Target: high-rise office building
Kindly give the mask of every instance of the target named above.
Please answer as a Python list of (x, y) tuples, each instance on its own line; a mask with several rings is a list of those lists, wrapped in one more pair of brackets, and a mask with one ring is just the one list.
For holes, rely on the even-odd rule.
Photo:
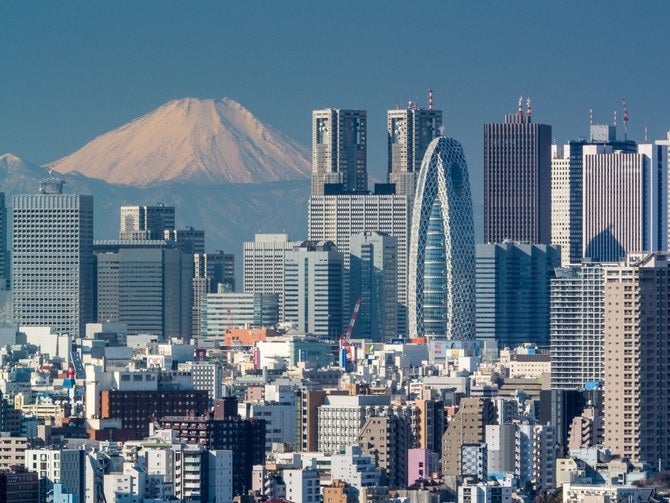
[(218, 251), (215, 253), (197, 253), (193, 254), (194, 264), (193, 293), (193, 309), (192, 313), (193, 337), (196, 343), (199, 342), (201, 325), (201, 313), (204, 308), (204, 304), (208, 293), (216, 293), (221, 289), (226, 292), (231, 292), (235, 291), (235, 285), (234, 268), (235, 266), (233, 254), (227, 254), (222, 251)]
[(551, 196), (551, 240), (552, 244), (560, 245), (562, 256), (561, 262), (564, 267), (581, 262), (583, 249), (582, 243), (583, 197), (583, 171), (584, 147), (588, 145), (599, 145), (603, 147), (607, 146), (616, 151), (627, 153), (635, 153), (639, 150), (637, 145), (634, 141), (626, 139), (622, 140), (617, 139), (616, 127), (608, 125), (592, 124), (590, 128), (588, 140), (584, 139), (574, 140), (563, 146), (552, 145)]
[(9, 286), (10, 267), (7, 246), (7, 231), (8, 227), (7, 212), (5, 204), (5, 194), (0, 192), (0, 290), (8, 288)]
[(561, 265), (566, 266), (579, 263), (582, 257), (582, 155), (583, 141), (573, 141), (561, 147), (552, 144), (551, 173), (551, 243), (560, 246), (561, 252)]
[(410, 337), (435, 337), (453, 340), (472, 339), (475, 334), (475, 254), (472, 203), (467, 165), (461, 145), (452, 138), (440, 137), (432, 141), (424, 157), (418, 180), (411, 221), (412, 231), (409, 252), (408, 311)]
[(549, 344), (550, 335), (549, 324), (550, 280), (554, 275), (554, 269), (560, 265), (560, 252), (558, 247), (551, 245), (542, 245), (507, 242), (491, 244), (478, 244), (476, 248), (476, 336), (478, 340), (486, 341), (490, 347), (513, 348), (527, 342), (545, 346)]
[(508, 240), (523, 242), (549, 244), (551, 237), (551, 126), (532, 123), (530, 109), (524, 114), (519, 103), (519, 113), (506, 115), (504, 123), (490, 123), (484, 125), (484, 243), (502, 242)]
[[(316, 241), (332, 241), (344, 255), (344, 271), (348, 276), (350, 253), (350, 240), (353, 235), (368, 231), (377, 231), (386, 233), (397, 239), (397, 263), (398, 271), (397, 288), (398, 292), (397, 321), (397, 334), (407, 335), (407, 253), (409, 246), (410, 197), (404, 195), (382, 194), (358, 194), (356, 195), (322, 196), (310, 197), (308, 212), (308, 239)], [(344, 296), (345, 322), (350, 314), (350, 309), (356, 301), (348, 292), (348, 281), (344, 281)]]
[(78, 337), (84, 334), (85, 324), (95, 320), (94, 292), (95, 268), (93, 250), (93, 196), (74, 194), (63, 194), (61, 180), (52, 177), (43, 181), (38, 194), (18, 195), (13, 196), (13, 230), (12, 251), (13, 307), (14, 321), (20, 325), (34, 325), (50, 326), (53, 332)]
[(354, 326), (353, 337), (379, 341), (395, 337), (397, 333), (398, 275), (397, 252), (397, 239), (385, 233), (373, 231), (368, 231), (350, 236), (350, 251), (349, 284), (350, 298), (354, 303), (361, 298), (361, 302), (356, 324)]
[(611, 145), (588, 145), (584, 147), (583, 168), (583, 210), (582, 255), (596, 261), (619, 261), (628, 253), (661, 250), (667, 245), (667, 213), (664, 209), (667, 202), (667, 163), (652, 168), (652, 146), (638, 145), (638, 153), (617, 151)]
[(442, 124), (442, 111), (429, 109), (422, 109), (415, 106), (411, 106), (406, 109), (388, 110), (387, 115), (388, 149), (388, 182), (395, 185), (396, 194), (414, 196), (416, 182), (423, 158), (426, 150), (431, 141), (439, 135)]
[(284, 321), (295, 322), (299, 331), (312, 334), (318, 337), (334, 339), (340, 335), (342, 328), (343, 254), (339, 252), (332, 242), (323, 241), (319, 242), (305, 241), (293, 250), (286, 253), (284, 279)]
[(184, 253), (193, 254), (204, 254), (205, 250), (205, 231), (195, 229), (192, 227), (187, 227), (183, 229), (170, 229), (166, 228), (164, 231), (163, 238), (167, 241), (173, 241)]
[(582, 264), (556, 269), (556, 276), (551, 281), (550, 306), (550, 331), (552, 387), (562, 389), (583, 389), (587, 383), (602, 382), (604, 378), (604, 286), (605, 269), (617, 265), (585, 262)]
[(280, 320), (284, 320), (284, 272), (285, 256), (287, 252), (292, 251), (296, 243), (289, 241), (289, 234), (283, 233), (279, 234), (256, 234), (254, 242), (243, 242), (243, 287), (245, 293), (276, 293), (279, 297), (279, 314)]
[(192, 302), (193, 260), (192, 255), (183, 253), (180, 249), (163, 241), (95, 241), (95, 252), (97, 263), (97, 286), (98, 320), (105, 323), (123, 322), (127, 324), (128, 334), (147, 333), (158, 335), (163, 339), (169, 339), (175, 337), (190, 338), (192, 327)]
[(164, 239), (164, 231), (167, 229), (175, 229), (175, 208), (172, 206), (168, 206), (161, 204), (151, 206), (122, 206), (120, 210), (120, 240), (160, 240)]
[(341, 192), (365, 192), (367, 188), (366, 112), (361, 110), (329, 109), (312, 111), (312, 195), (323, 195), (330, 190), (326, 186), (335, 185), (339, 187), (332, 189)]
[(668, 338), (670, 331), (670, 255), (665, 254), (630, 255), (617, 267), (610, 268), (605, 272), (604, 317), (605, 332), (604, 339), (605, 396), (604, 403), (605, 444), (616, 453), (633, 461), (642, 461), (659, 468), (659, 472), (670, 467), (670, 408), (669, 394), (670, 386), (670, 369), (667, 364), (670, 357)]

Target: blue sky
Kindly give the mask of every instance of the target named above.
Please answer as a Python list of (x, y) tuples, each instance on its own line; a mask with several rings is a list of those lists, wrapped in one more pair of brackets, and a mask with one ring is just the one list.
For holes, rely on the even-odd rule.
[(95, 136), (143, 114), (174, 97), (194, 96), (204, 98), (228, 96), (244, 104), (262, 119), (309, 146), (311, 109), (323, 107), (360, 108), (368, 110), (369, 172), (383, 179), (386, 167), (385, 111), (411, 99), (424, 103), (428, 87), (434, 88), (436, 108), (443, 109), (447, 134), (462, 141), (470, 168), (474, 198), (482, 199), (482, 123), (502, 120), (505, 113), (514, 112), (519, 95), (532, 96), (534, 120), (552, 125), (554, 138), (561, 142), (587, 133), (589, 107), (593, 108), (595, 122), (610, 122), (616, 107), (621, 120), (621, 97), (626, 96), (630, 115), (629, 137), (640, 140), (647, 124), (650, 138), (664, 137), (670, 126), (670, 2), (576, 1), (552, 2), (481, 2), (459, 1), (421, 2), (380, 1), (179, 2), (167, 1), (101, 2), (8, 1), (0, 3), (0, 153), (10, 151), (37, 163), (46, 163), (74, 151)]

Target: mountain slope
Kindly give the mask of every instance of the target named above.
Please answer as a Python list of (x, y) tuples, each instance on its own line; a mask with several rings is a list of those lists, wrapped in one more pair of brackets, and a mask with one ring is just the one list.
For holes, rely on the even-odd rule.
[(90, 178), (97, 178), (112, 183), (144, 187), (161, 182), (180, 181), (204, 184), (219, 183), (261, 183), (310, 178), (310, 164), (306, 148), (274, 128), (263, 123), (240, 104), (229, 98), (218, 100), (186, 98), (171, 101), (123, 126), (99, 136), (77, 151), (48, 165), (61, 173), (78, 172)]

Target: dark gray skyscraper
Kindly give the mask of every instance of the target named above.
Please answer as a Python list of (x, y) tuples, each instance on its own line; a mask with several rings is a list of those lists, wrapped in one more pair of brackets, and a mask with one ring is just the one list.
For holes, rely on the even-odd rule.
[(324, 195), (328, 190), (325, 185), (334, 184), (339, 192), (365, 192), (367, 188), (367, 154), (366, 131), (366, 112), (361, 110), (330, 109), (313, 110), (312, 131), (312, 195)]
[(62, 180), (50, 178), (42, 182), (40, 194), (17, 195), (13, 196), (13, 226), (12, 255), (13, 305), (14, 319), (19, 325), (34, 326), (50, 326), (55, 333), (77, 337), (84, 333), (85, 324), (94, 321), (94, 296), (93, 213), (93, 196), (62, 193)]
[(505, 117), (505, 123), (484, 124), (484, 241), (490, 243), (511, 240), (523, 242), (549, 244), (551, 237), (551, 126), (532, 123), (529, 100), (526, 113), (522, 112), (520, 100), (518, 113), (514, 115), (510, 114)]
[(396, 194), (414, 196), (416, 181), (424, 155), (431, 141), (439, 135), (442, 124), (442, 112), (438, 110), (426, 109), (420, 109), (413, 105), (406, 109), (388, 110), (387, 115), (388, 147), (388, 182), (395, 184)]

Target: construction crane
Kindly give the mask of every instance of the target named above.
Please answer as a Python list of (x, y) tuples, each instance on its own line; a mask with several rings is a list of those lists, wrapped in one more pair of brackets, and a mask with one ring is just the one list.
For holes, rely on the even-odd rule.
[(362, 298), (359, 297), (354, 307), (347, 329), (341, 334), (340, 339), (340, 349), (345, 349), (347, 354), (347, 361), (351, 363), (354, 361), (354, 357), (351, 342), (351, 337), (355, 324), (360, 307)]

